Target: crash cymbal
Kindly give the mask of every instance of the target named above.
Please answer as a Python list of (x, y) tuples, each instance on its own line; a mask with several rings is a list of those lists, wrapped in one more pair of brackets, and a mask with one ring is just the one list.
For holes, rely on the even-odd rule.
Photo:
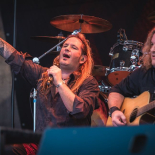
[(155, 23), (155, 11), (151, 13), (148, 15), (148, 20), (149, 20), (154, 23)]
[(95, 76), (105, 76), (106, 70), (106, 69), (108, 66), (94, 65), (94, 67), (92, 71), (92, 75)]
[(55, 17), (50, 21), (51, 25), (52, 25), (57, 28), (66, 31), (73, 32), (73, 31), (81, 28), (81, 33), (98, 33), (107, 31), (111, 29), (112, 28), (112, 24), (106, 20), (97, 17), (85, 15), (62, 15), (60, 16)]
[(50, 43), (53, 42), (57, 42), (66, 38), (63, 36), (32, 36), (31, 38), (39, 41), (50, 42)]

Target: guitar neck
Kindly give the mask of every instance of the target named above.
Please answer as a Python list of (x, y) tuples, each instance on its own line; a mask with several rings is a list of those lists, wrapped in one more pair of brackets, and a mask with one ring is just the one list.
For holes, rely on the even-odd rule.
[(148, 104), (138, 109), (137, 117), (138, 116), (139, 116), (147, 112), (155, 107), (155, 101), (153, 101)]

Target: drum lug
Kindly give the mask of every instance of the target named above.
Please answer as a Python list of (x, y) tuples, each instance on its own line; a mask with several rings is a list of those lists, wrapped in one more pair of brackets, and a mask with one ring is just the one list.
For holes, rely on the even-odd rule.
[(111, 86), (108, 86), (104, 84), (104, 83), (102, 79), (101, 84), (103, 84), (98, 86), (101, 92), (105, 93), (109, 93), (109, 92), (111, 88)]
[(134, 51), (133, 49), (131, 55), (130, 60), (132, 64), (133, 65), (137, 65), (139, 57), (139, 50), (138, 49), (134, 49)]
[(121, 60), (120, 63), (120, 67), (124, 67), (125, 63), (125, 61)]
[(130, 67), (130, 71), (134, 71), (136, 67), (135, 65), (131, 65)]
[(136, 69), (140, 68), (142, 66), (140, 65), (141, 66), (131, 65), (129, 70), (130, 72), (135, 70)]
[(106, 70), (105, 76), (107, 76), (109, 74), (110, 68), (111, 67), (107, 67)]
[(111, 50), (109, 53), (109, 56), (113, 56), (113, 52)]
[(126, 46), (123, 46), (123, 51), (126, 51), (124, 52), (128, 51), (128, 46), (124, 45)]

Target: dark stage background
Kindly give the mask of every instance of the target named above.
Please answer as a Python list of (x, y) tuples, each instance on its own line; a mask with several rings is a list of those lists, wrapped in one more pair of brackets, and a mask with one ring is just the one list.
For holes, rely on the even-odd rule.
[[(95, 65), (110, 66), (110, 58), (109, 53), (110, 49), (117, 41), (117, 31), (121, 28), (125, 29), (128, 40), (132, 40), (141, 42), (145, 41), (148, 31), (155, 25), (150, 21), (147, 18), (150, 13), (154, 11), (155, 5), (155, 0), (128, 0), (130, 1), (122, 0), (54, 0), (17, 0), (16, 29), (16, 48), (18, 51), (27, 52), (34, 57), (38, 57), (55, 45), (55, 43), (45, 42), (35, 40), (30, 38), (33, 36), (57, 36), (61, 31), (65, 37), (71, 33), (69, 32), (63, 31), (56, 28), (51, 25), (50, 22), (52, 18), (61, 15), (77, 14), (81, 14), (98, 17), (102, 18), (109, 21), (113, 27), (109, 31), (101, 33), (91, 34), (86, 34), (87, 39), (89, 39), (92, 48)], [(20, 125), (15, 125), (15, 127), (19, 126), (24, 129), (32, 129), (33, 127), (31, 109), (29, 98), (31, 87), (28, 83), (23, 80), (20, 75), (16, 75), (15, 88), (17, 103), (17, 110), (19, 114)], [(11, 44), (13, 44), (14, 4), (14, 0), (1, 0), (0, 4), (0, 8), (6, 40)], [(48, 67), (52, 65), (53, 58), (57, 55), (51, 54), (41, 59), (40, 64)], [(0, 122), (0, 126), (11, 126), (10, 122), (4, 124)], [(9, 111), (5, 111), (11, 119), (11, 105)], [(5, 103), (10, 105), (10, 102)]]

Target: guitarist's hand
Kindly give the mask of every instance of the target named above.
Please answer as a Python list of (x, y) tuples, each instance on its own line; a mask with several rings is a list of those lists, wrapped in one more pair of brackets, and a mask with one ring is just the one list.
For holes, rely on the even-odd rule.
[(113, 126), (121, 126), (126, 125), (126, 117), (125, 116), (121, 111), (117, 110), (113, 112), (112, 115), (112, 120)]

